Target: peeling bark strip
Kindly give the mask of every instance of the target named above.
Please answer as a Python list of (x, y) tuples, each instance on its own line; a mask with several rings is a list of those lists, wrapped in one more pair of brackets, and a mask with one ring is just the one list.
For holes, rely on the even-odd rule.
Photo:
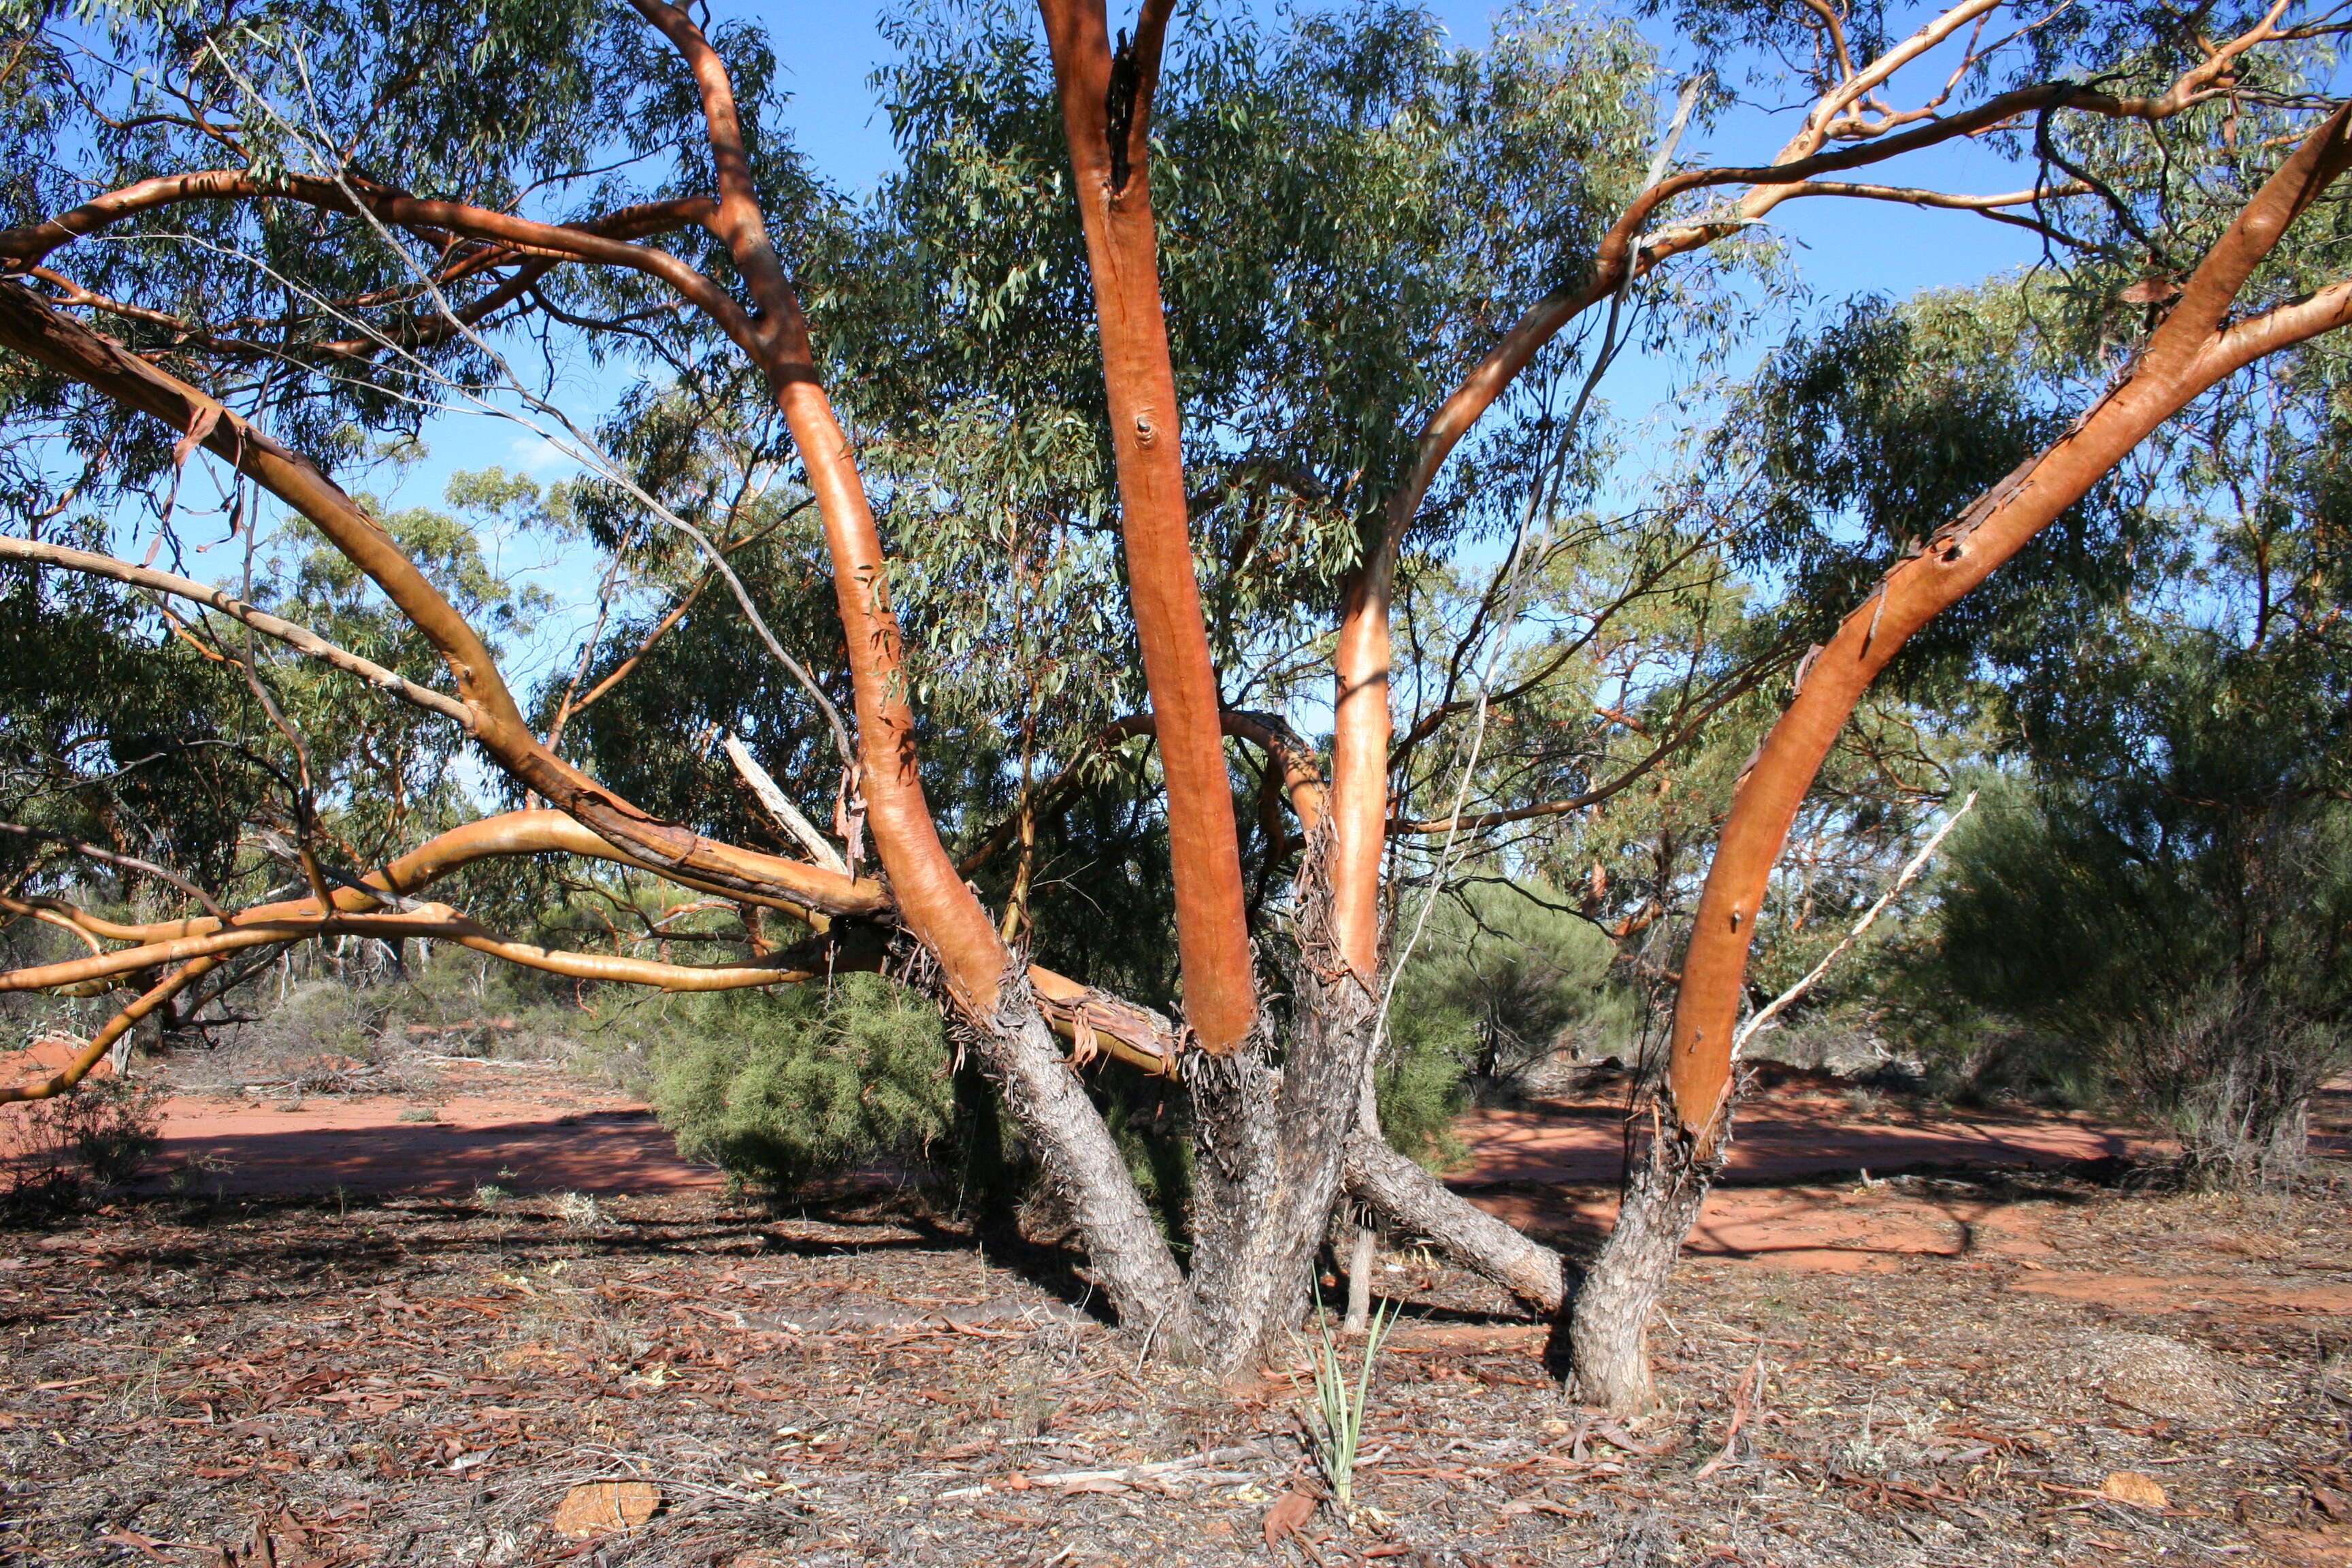
[(1248, 1039), (1257, 1009), (1239, 846), (1222, 735), (1221, 703), (1202, 614), (1187, 519), (1177, 399), (1159, 282), (1148, 163), (1150, 109), (1172, 0), (1145, 0), (1133, 40), (1111, 47), (1102, 0), (1040, 0), (1052, 54), (1096, 298), (1132, 611), (1162, 754), (1185, 1016), (1204, 1048), (1222, 1055)]
[(2200, 394), (2260, 356), (2352, 321), (2352, 282), (2225, 326), (2226, 312), (2251, 275), (2293, 222), (2352, 162), (2352, 104), (2315, 129), (2248, 203), (2203, 260), (2127, 374), (2064, 435), (1973, 504), (1924, 552), (1897, 564), (1822, 649), (1738, 785), (1696, 912), (1672, 1033), (1669, 1081), (1682, 1131), (1704, 1161), (1725, 1126), (1739, 997), (1762, 899), (1790, 826), (1837, 735), (1865, 689), (1912, 634), (1977, 585), (2082, 497), (2156, 428)]

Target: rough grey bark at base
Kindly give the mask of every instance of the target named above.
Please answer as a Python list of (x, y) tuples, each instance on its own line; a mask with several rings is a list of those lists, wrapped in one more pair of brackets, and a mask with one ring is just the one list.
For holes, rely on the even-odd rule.
[(1712, 1156), (1703, 1161), (1668, 1108), (1657, 1120), (1644, 1158), (1637, 1164), (1608, 1240), (1577, 1292), (1570, 1320), (1570, 1391), (1576, 1398), (1622, 1416), (1644, 1412), (1656, 1405), (1646, 1332), (1661, 1294), (1724, 1157), (1727, 1131)]
[(1342, 963), (1329, 932), (1329, 900), (1323, 870), (1330, 849), (1327, 824), (1312, 836), (1298, 885), (1290, 1026), (1277, 1068), (1269, 1041), (1256, 1040), (1227, 1057), (1190, 1061), (1185, 1068), (1196, 1135), (1193, 1287), (1206, 1361), (1221, 1372), (1236, 1373), (1260, 1365), (1275, 1352), (1276, 1336), (1295, 1325), (1307, 1302), (1315, 1254), (1327, 1234), (1340, 1184), (1342, 1163), (1377, 1037), (1381, 1002), (1373, 987)]
[(1192, 1293), (1108, 1128), (1072, 1069), (1016, 965), (1003, 983), (997, 1016), (983, 1023), (968, 1020), (972, 1042), (1021, 1130), (1036, 1149), (1046, 1178), (1059, 1185), (1084, 1242), (1089, 1269), (1108, 1299), (1124, 1331), (1145, 1337), (1160, 1352), (1183, 1363), (1198, 1360), (1203, 1342)]
[(1375, 1128), (1360, 1124), (1347, 1144), (1344, 1175), (1348, 1192), (1386, 1217), (1394, 1228), (1428, 1238), (1458, 1263), (1498, 1285), (1545, 1316), (1559, 1312), (1565, 1298), (1569, 1274), (1564, 1258), (1457, 1194), (1412, 1160), (1391, 1148)]

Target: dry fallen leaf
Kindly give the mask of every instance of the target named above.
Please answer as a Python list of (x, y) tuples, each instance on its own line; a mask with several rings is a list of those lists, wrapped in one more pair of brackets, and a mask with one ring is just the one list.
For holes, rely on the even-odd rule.
[(2162, 1485), (2153, 1478), (2143, 1473), (2129, 1471), (2118, 1471), (2108, 1474), (2102, 1485), (2100, 1493), (2110, 1500), (2145, 1508), (2162, 1509), (2168, 1506), (2168, 1496)]
[(1298, 1530), (1314, 1513), (1319, 1499), (1314, 1492), (1294, 1489), (1274, 1503), (1265, 1517), (1263, 1528), (1266, 1543), (1271, 1549), (1284, 1538)]
[(551, 1520), (551, 1529), (576, 1539), (634, 1530), (646, 1522), (660, 1506), (660, 1490), (650, 1481), (607, 1481), (577, 1484), (567, 1491)]

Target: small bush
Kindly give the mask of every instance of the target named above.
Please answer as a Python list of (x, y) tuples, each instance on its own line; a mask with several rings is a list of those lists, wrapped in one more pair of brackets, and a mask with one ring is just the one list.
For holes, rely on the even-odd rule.
[(654, 1108), (688, 1157), (708, 1162), (739, 1180), (782, 1197), (817, 1177), (881, 1160), (923, 1161), (949, 1131), (954, 1110), (942, 1022), (936, 1006), (881, 976), (851, 973), (824, 987), (806, 987), (776, 994), (727, 994), (680, 1008), (651, 1051)]
[(108, 1078), (86, 1082), (74, 1092), (11, 1108), (5, 1147), (20, 1186), (88, 1185), (103, 1194), (127, 1186), (137, 1179), (160, 1147), (163, 1090), (147, 1085)]
[(2352, 1061), (2352, 1039), (2342, 1027), (2294, 1015), (2234, 980), (2224, 980), (2176, 1004), (2149, 1024), (2126, 1034), (2116, 1053), (2126, 1083), (2138, 1102), (2170, 1127), (2182, 1142), (2184, 1175), (2193, 1185), (2210, 1189), (2246, 1190), (2269, 1187), (2299, 1176), (2307, 1162), (2308, 1109), (2321, 1085)]

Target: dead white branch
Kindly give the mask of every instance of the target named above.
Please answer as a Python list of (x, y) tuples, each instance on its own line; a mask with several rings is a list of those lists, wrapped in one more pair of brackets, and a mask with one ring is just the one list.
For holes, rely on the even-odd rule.
[(728, 758), (762, 806), (820, 865), (846, 876), (850, 873), (843, 857), (793, 804), (736, 735), (730, 731), (723, 737), (722, 745)]
[(1851, 949), (1896, 896), (1920, 874), (1946, 837), (1972, 807), (1978, 796), (1971, 791), (1958, 809), (1951, 814), (1905, 867), (1886, 891), (1869, 908), (1847, 934), (1811, 971), (1749, 1019), (1734, 1037), (1733, 1058), (1738, 1061), (1749, 1039), (1770, 1024), (1775, 1017), (1812, 988), (1828, 972), (1840, 956)]

